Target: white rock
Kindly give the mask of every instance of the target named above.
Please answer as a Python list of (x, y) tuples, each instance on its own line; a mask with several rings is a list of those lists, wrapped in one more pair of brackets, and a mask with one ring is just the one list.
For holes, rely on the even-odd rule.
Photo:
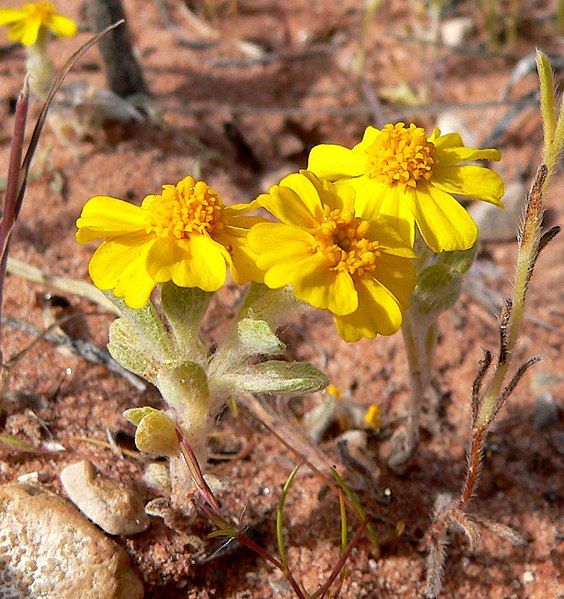
[(170, 495), (171, 491), (171, 484), (168, 464), (163, 462), (151, 462), (146, 466), (143, 478), (146, 484), (151, 488), (157, 491)]
[(527, 192), (526, 186), (520, 182), (512, 182), (507, 185), (505, 194), (503, 198), (504, 209), (485, 202), (477, 202), (472, 204), (469, 211), (479, 228), (479, 241), (503, 242), (516, 240), (519, 226), (522, 218), (523, 208), (526, 200)]
[(17, 477), (18, 482), (25, 483), (33, 484), (41, 482), (45, 482), (46, 478), (45, 474), (37, 471), (33, 471), (31, 472), (25, 473)]
[(108, 533), (114, 535), (129, 535), (145, 531), (149, 525), (150, 521), (144, 510), (143, 501), (139, 495), (121, 483), (102, 476), (97, 471), (91, 462), (85, 460), (66, 467), (61, 473), (60, 477), (64, 488), (73, 503), (90, 519)]
[(527, 584), (534, 582), (535, 578), (534, 574), (532, 571), (528, 570), (524, 572), (523, 577), (523, 581), (526, 585)]
[(456, 17), (444, 21), (441, 26), (441, 38), (444, 44), (451, 46), (459, 46), (464, 40), (474, 29), (474, 23), (472, 18), (468, 17)]
[(141, 599), (144, 595), (142, 582), (131, 568), (126, 552), (108, 538), (89, 522), (69, 503), (41, 486), (21, 484), (8, 484), (0, 487), (0, 596), (5, 599), (68, 599), (72, 598), (89, 599)]
[(558, 404), (550, 392), (545, 392), (536, 396), (535, 401), (535, 409), (533, 423), (534, 430), (540, 430), (549, 426), (557, 422), (559, 418), (560, 409)]
[(459, 133), (467, 147), (476, 147), (477, 143), (477, 139), (475, 133), (470, 130), (459, 111), (452, 110), (441, 113), (437, 118), (436, 127), (440, 129), (442, 135), (450, 133)]

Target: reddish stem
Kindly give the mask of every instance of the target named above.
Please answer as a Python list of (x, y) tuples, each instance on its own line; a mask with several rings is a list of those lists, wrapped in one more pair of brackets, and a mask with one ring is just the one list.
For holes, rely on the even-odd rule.
[[(27, 77), (18, 98), (16, 106), (14, 127), (9, 164), (2, 222), (0, 226), (0, 314), (1, 314), (3, 291), (10, 235), (18, 213), (18, 199), (20, 184), (20, 173), (22, 162), (25, 128), (29, 103), (29, 87)], [(3, 361), (2, 354), (0, 348), (0, 361)]]
[(323, 599), (323, 598), (343, 568), (351, 553), (354, 548), (358, 543), (365, 530), (364, 526), (357, 529), (357, 530), (336, 564), (328, 579), (311, 597), (311, 599)]
[(483, 450), (486, 431), (485, 427), (479, 427), (473, 431), (471, 446), (468, 457), (468, 464), (465, 478), (459, 500), (459, 508), (463, 509), (473, 496), (477, 486), (479, 479), (482, 463)]
[(306, 595), (290, 572), (284, 569), (283, 565), (275, 558), (269, 554), (249, 537), (243, 533), (239, 532), (235, 538), (240, 543), (256, 553), (266, 561), (272, 564), (286, 575), (287, 580), (292, 587), (296, 594), (301, 599), (307, 599), (307, 595)]
[(181, 450), (181, 454), (201, 494), (219, 516), (221, 509), (219, 503), (209, 486), (205, 480), (203, 473), (196, 457), (187, 439), (180, 428), (181, 427), (176, 426), (176, 431), (180, 444)]

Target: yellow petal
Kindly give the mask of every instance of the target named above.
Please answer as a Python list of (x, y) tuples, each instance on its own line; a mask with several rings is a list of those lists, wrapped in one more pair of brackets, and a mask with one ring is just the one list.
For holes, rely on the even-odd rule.
[(325, 178), (334, 181), (344, 178), (360, 176), (364, 171), (366, 166), (367, 157), (360, 153), (338, 145), (330, 144), (321, 144), (313, 148), (309, 154), (308, 165), (308, 170), (311, 171), (321, 178)]
[(315, 188), (317, 196), (314, 210), (310, 206), (310, 210), (314, 215), (318, 223), (323, 218), (322, 205), (327, 206), (331, 209), (342, 209), (348, 203), (352, 209), (354, 201), (354, 192), (351, 188), (346, 188), (339, 191), (334, 183), (326, 179), (321, 179), (311, 171), (305, 170), (300, 170), (299, 173), (302, 177), (308, 180), (311, 185)]
[(147, 259), (147, 269), (151, 277), (160, 282), (173, 281), (178, 287), (197, 287), (205, 291), (217, 291), (225, 282), (227, 272), (225, 248), (208, 236), (193, 234), (188, 239), (180, 240), (159, 238), (148, 252)]
[[(413, 188), (409, 187), (402, 191), (398, 186), (387, 187), (380, 201), (378, 211), (374, 211), (368, 218), (373, 219), (383, 218), (388, 224), (390, 229), (397, 231), (401, 238), (405, 240), (408, 246), (413, 247), (414, 241), (414, 214), (415, 192)], [(366, 209), (364, 214), (368, 214), (368, 209)]]
[[(316, 228), (316, 220), (307, 205), (294, 190), (284, 186), (272, 186), (267, 194), (262, 194), (257, 198), (257, 202), (283, 223), (294, 225), (308, 229)], [(321, 206), (319, 202), (319, 210)], [(318, 203), (320, 198), (317, 198)]]
[(25, 19), (25, 13), (22, 9), (0, 8), (0, 26), (3, 26), (20, 21)]
[(45, 25), (57, 36), (62, 37), (71, 37), (77, 34), (77, 25), (74, 20), (59, 14), (54, 14), (46, 21)]
[(311, 234), (296, 227), (279, 223), (262, 223), (254, 226), (250, 231), (247, 238), (251, 250), (258, 256), (257, 261), (259, 268), (266, 270), (278, 263), (291, 258), (310, 257), (314, 250), (315, 240)]
[(463, 161), (484, 160), (488, 160), (499, 161), (501, 158), (501, 154), (499, 150), (495, 149), (480, 149), (461, 147), (460, 148), (456, 147), (437, 151), (437, 158), (438, 168), (453, 165)]
[(258, 282), (262, 282), (264, 278), (264, 272), (257, 266), (257, 256), (251, 249), (248, 243), (247, 238), (248, 231), (244, 229), (239, 229), (234, 227), (228, 226), (218, 233), (214, 235), (214, 239), (223, 245), (226, 249), (230, 257), (230, 265), (232, 278), (236, 284), (242, 285), (251, 281)]
[(361, 153), (365, 153), (368, 149), (374, 142), (381, 131), (372, 126), (368, 126), (363, 134), (363, 138), (360, 143), (353, 147), (353, 151)]
[(335, 322), (340, 335), (346, 342), (353, 342), (363, 338), (374, 338), (377, 334), (388, 335), (394, 334), (401, 327), (402, 315), (395, 297), (380, 282), (367, 278), (363, 278), (356, 281), (356, 287), (359, 298), (358, 309), (351, 314), (344, 316), (335, 316)]
[(226, 226), (231, 226), (243, 229), (249, 229), (256, 224), (263, 222), (269, 222), (264, 217), (247, 214), (252, 210), (260, 209), (260, 207), (256, 201), (248, 204), (238, 204), (225, 207), (222, 214), (222, 220)]
[(142, 209), (127, 202), (106, 196), (96, 196), (87, 201), (83, 208), (81, 215), (76, 224), (79, 229), (75, 236), (80, 244), (95, 240), (104, 239), (109, 239), (133, 232), (145, 230), (145, 216)]
[(155, 283), (149, 276), (145, 265), (147, 254), (154, 241), (143, 234), (133, 233), (117, 239), (107, 241), (101, 244), (92, 257), (89, 264), (89, 273), (95, 285), (102, 290), (113, 289), (116, 296), (125, 298), (127, 304), (134, 308), (139, 308), (146, 304)]
[(356, 216), (368, 220), (372, 219), (378, 213), (383, 195), (386, 193), (387, 187), (381, 183), (373, 180), (363, 175), (354, 178), (346, 179), (336, 183), (337, 188), (341, 194), (341, 188), (346, 185), (354, 190), (355, 194), (354, 206)]
[(154, 288), (156, 283), (148, 274), (145, 266), (146, 256), (139, 256), (136, 260), (130, 263), (121, 274), (116, 285), (113, 290), (114, 295), (123, 299), (130, 308), (139, 309), (143, 308), (147, 303)]
[(257, 266), (257, 255), (251, 249), (248, 242), (248, 233), (253, 226), (260, 223), (273, 224), (261, 217), (249, 215), (249, 211), (259, 208), (258, 204), (252, 202), (248, 204), (240, 204), (226, 207), (223, 212), (223, 227), (215, 229), (213, 233), (213, 238), (226, 248), (232, 277), (237, 284), (242, 285), (250, 281), (263, 282), (264, 272)]
[(416, 269), (414, 260), (385, 253), (383, 253), (377, 261), (373, 273), (373, 277), (392, 293), (398, 302), (404, 312), (409, 306), (411, 293), (412, 293), (416, 282)]
[(293, 287), (295, 296), (315, 307), (322, 309), (327, 309), (335, 315), (345, 315), (355, 311), (358, 306), (358, 296), (351, 276), (346, 271), (338, 272), (328, 269), (324, 260), (318, 259), (318, 268), (306, 266), (306, 269), (299, 272), (299, 277), (294, 280)]
[[(25, 46), (29, 46), (33, 45), (37, 42), (39, 31), (42, 26), (41, 19), (33, 19), (21, 23), (23, 26), (21, 33), (21, 38), (19, 33), (18, 36), (18, 40)], [(12, 26), (12, 28), (16, 25), (20, 25), (19, 23)]]
[(458, 201), (449, 194), (431, 185), (425, 186), (420, 185), (417, 189), (414, 211), (417, 224), (425, 242), (434, 252), (465, 250), (473, 246), (477, 238), (478, 232), (477, 226), (466, 210), (460, 205)]
[(504, 186), (503, 181), (499, 175), (490, 169), (483, 167), (471, 165), (440, 167), (434, 170), (432, 183), (437, 187), (447, 192), (489, 202), (501, 207), (503, 207), (502, 199), (504, 192)]
[[(288, 257), (273, 264), (266, 272), (264, 278), (264, 282), (269, 288), (276, 289), (288, 285), (293, 285), (301, 279), (310, 276), (314, 276), (315, 271), (329, 272), (330, 265), (328, 261), (324, 256), (318, 255), (305, 255), (300, 253)], [(301, 297), (296, 294), (296, 297), (308, 301), (306, 297)]]
[(283, 178), (280, 182), (279, 186), (289, 188), (297, 194), (301, 201), (307, 208), (309, 212), (317, 222), (322, 214), (323, 209), (320, 197), (320, 192), (323, 192), (323, 184), (313, 173), (303, 170), (298, 173), (293, 173)]
[(464, 143), (459, 133), (448, 133), (448, 134), (440, 136), (437, 138), (432, 140), (434, 144), (437, 149), (453, 148), (457, 148), (464, 147)]

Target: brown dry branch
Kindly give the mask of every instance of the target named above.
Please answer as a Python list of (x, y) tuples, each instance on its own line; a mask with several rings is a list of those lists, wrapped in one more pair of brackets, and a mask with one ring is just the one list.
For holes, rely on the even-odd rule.
[(10, 370), (24, 355), (42, 339), (58, 346), (66, 348), (89, 363), (103, 365), (109, 370), (121, 376), (126, 380), (139, 392), (143, 393), (147, 391), (147, 387), (143, 381), (122, 366), (112, 358), (107, 349), (99, 347), (85, 340), (71, 337), (52, 332), (63, 324), (75, 319), (91, 316), (105, 316), (102, 312), (72, 314), (59, 319), (51, 325), (42, 331), (28, 323), (8, 315), (2, 315), (1, 322), (10, 327), (33, 335), (34, 339), (22, 350), (3, 364), (5, 380), (7, 382)]
[[(126, 97), (138, 94), (148, 94), (148, 89), (145, 82), (141, 68), (135, 56), (132, 46), (128, 28), (124, 26), (112, 31), (100, 41), (100, 51), (104, 60), (109, 88), (120, 97)], [(88, 4), (88, 12), (98, 31), (106, 28), (113, 23), (120, 21), (125, 22), (126, 16), (121, 0), (92, 0)]]
[(449, 534), (455, 531), (463, 532), (472, 548), (477, 546), (484, 531), (488, 531), (515, 543), (523, 542), (520, 536), (509, 527), (467, 512), (468, 506), (476, 491), (479, 482), (486, 437), (495, 418), (526, 372), (540, 357), (533, 357), (520, 365), (508, 383), (504, 386), (505, 381), (522, 325), (524, 305), (534, 266), (540, 252), (558, 231), (553, 228), (541, 236), (541, 225), (543, 209), (543, 194), (547, 172), (546, 165), (540, 165), (527, 199), (524, 221), (519, 238), (516, 277), (512, 299), (506, 299), (500, 315), (499, 335), (500, 343), (497, 363), (489, 383), (484, 387), (485, 377), (492, 364), (492, 353), (486, 349), (472, 386), (471, 403), (471, 444), (468, 452), (466, 473), (460, 494), (455, 500), (441, 494), (436, 501), (432, 524), (423, 541), (428, 550), (425, 597), (435, 598), (439, 595), (441, 588)]

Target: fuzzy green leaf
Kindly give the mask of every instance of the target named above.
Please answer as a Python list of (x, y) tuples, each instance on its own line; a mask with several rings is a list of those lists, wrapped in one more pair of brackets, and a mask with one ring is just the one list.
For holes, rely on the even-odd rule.
[(190, 361), (177, 368), (159, 371), (156, 384), (166, 402), (175, 409), (179, 417), (179, 423), (189, 430), (202, 426), (208, 417), (209, 403), (209, 392), (206, 374), (200, 366)]
[(275, 330), (279, 325), (291, 321), (304, 312), (310, 309), (310, 306), (296, 299), (293, 294), (292, 289), (288, 286), (278, 289), (270, 289), (264, 285), (256, 283), (252, 283), (244, 299), (238, 315), (238, 319), (250, 318), (256, 320), (264, 320)]
[(116, 297), (110, 292), (105, 292), (106, 296), (117, 306), (123, 316), (137, 334), (145, 350), (149, 352), (156, 360), (163, 361), (171, 359), (173, 355), (172, 343), (169, 335), (166, 331), (152, 303), (148, 302), (146, 306), (138, 310), (128, 307), (122, 299)]
[(111, 323), (109, 331), (109, 338), (108, 349), (113, 358), (120, 364), (128, 370), (154, 383), (157, 369), (157, 365), (154, 360), (143, 347), (143, 344), (138, 335), (133, 329), (128, 321), (123, 318), (118, 318)]
[(458, 272), (462, 274), (468, 271), (473, 265), (477, 251), (477, 243), (467, 250), (448, 252), (441, 252), (437, 258), (437, 264), (441, 264), (455, 268)]
[(423, 314), (438, 314), (454, 305), (459, 297), (461, 288), (461, 275), (458, 270), (448, 265), (442, 264), (435, 264), (423, 270), (419, 275), (415, 289), (413, 293), (413, 304), (415, 309)]
[(202, 290), (198, 288), (180, 288), (171, 281), (162, 285), (161, 296), (161, 304), (170, 326), (177, 348), (183, 356), (188, 357), (197, 355), (199, 348), (199, 333), (201, 322), (214, 294)]
[(286, 347), (284, 343), (275, 335), (267, 322), (263, 320), (257, 320), (245, 318), (237, 323), (238, 331), (238, 338), (243, 350), (249, 355), (265, 354), (266, 355), (277, 355), (285, 351)]
[(274, 360), (248, 367), (234, 376), (235, 386), (254, 393), (282, 393), (303, 394), (321, 390), (329, 384), (329, 380), (325, 374), (307, 362), (287, 362)]

